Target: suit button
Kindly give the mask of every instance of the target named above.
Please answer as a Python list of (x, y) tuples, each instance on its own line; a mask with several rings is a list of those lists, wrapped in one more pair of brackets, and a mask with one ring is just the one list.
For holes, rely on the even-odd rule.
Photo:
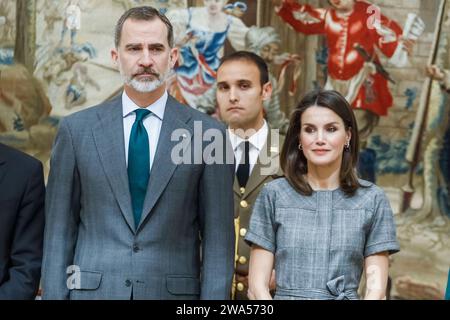
[(140, 249), (138, 245), (134, 245), (133, 247), (133, 251), (136, 253), (139, 252)]
[(239, 263), (243, 265), (247, 263), (247, 258), (245, 256), (241, 256), (238, 261), (239, 261)]
[(245, 237), (246, 233), (247, 233), (247, 229), (243, 228), (241, 228), (240, 231), (240, 235), (241, 237)]
[(248, 205), (247, 201), (243, 200), (240, 202), (240, 206), (243, 208), (247, 208), (248, 206)]
[(237, 290), (242, 292), (244, 289), (244, 284), (239, 282), (237, 285)]
[(125, 286), (128, 287), (130, 287), (132, 283), (130, 280), (126, 280), (125, 282)]
[(243, 194), (245, 193), (245, 188), (243, 187), (240, 188), (240, 193)]

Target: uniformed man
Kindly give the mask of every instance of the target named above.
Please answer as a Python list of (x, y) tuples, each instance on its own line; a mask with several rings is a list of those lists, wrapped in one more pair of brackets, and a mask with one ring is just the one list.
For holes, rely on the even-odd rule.
[(234, 276), (232, 297), (238, 300), (247, 299), (248, 280), (247, 282), (250, 248), (244, 241), (250, 218), (252, 207), (260, 191), (265, 184), (282, 175), (279, 165), (279, 154), (282, 143), (278, 131), (270, 128), (264, 118), (264, 110), (263, 103), (271, 98), (272, 87), (268, 74), (268, 68), (262, 57), (250, 52), (240, 51), (223, 58), (217, 73), (217, 92), (216, 96), (221, 118), (228, 124), (229, 137), (234, 151), (236, 163), (236, 177), (234, 183), (235, 221), (236, 237), (235, 278)]

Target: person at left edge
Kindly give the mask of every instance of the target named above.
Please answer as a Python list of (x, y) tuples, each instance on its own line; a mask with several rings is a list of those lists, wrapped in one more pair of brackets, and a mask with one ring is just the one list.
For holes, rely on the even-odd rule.
[(0, 270), (0, 300), (30, 300), (35, 298), (39, 285), (42, 257), (42, 246), (44, 230), (44, 209), (45, 189), (42, 165), (39, 161), (21, 152), (0, 143)]
[(123, 94), (95, 107), (70, 115), (62, 120), (52, 153), (48, 190), (46, 217), (48, 223), (45, 231), (43, 273), (43, 299), (229, 299), (233, 274), (234, 239), (233, 224), (233, 164), (205, 164), (203, 157), (200, 163), (175, 163), (171, 156), (174, 148), (182, 142), (170, 139), (177, 128), (185, 132), (180, 138), (189, 139), (187, 150), (204, 151), (207, 145), (195, 146), (196, 140), (191, 138), (194, 131), (194, 122), (201, 124), (202, 130), (215, 129), (225, 138), (225, 127), (206, 115), (180, 104), (166, 93), (166, 80), (177, 59), (178, 51), (173, 46), (172, 26), (165, 16), (152, 7), (134, 7), (123, 14), (116, 26), (115, 47), (112, 51), (112, 57), (119, 69), (125, 83)]

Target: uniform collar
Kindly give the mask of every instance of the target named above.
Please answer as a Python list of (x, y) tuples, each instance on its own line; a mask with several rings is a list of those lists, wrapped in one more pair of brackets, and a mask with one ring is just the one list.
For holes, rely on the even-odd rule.
[(235, 134), (233, 129), (228, 128), (229, 135), (231, 144), (233, 148), (234, 151), (236, 151), (240, 144), (243, 142), (247, 141), (260, 152), (265, 144), (267, 140), (267, 137), (269, 128), (267, 123), (265, 119), (263, 125), (255, 134), (254, 134), (250, 137), (248, 139), (244, 139)]

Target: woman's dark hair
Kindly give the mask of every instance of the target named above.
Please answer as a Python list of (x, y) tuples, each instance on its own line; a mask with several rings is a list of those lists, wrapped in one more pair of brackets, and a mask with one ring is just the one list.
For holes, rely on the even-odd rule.
[(290, 117), (290, 123), (280, 157), (280, 165), (284, 172), (285, 176), (294, 189), (304, 195), (311, 195), (313, 191), (311, 187), (306, 180), (305, 176), (308, 170), (307, 165), (307, 160), (302, 150), (299, 150), (299, 144), (301, 128), (301, 118), (303, 113), (310, 107), (317, 106), (327, 108), (335, 112), (343, 121), (346, 131), (351, 130), (351, 138), (349, 148), (344, 149), (339, 178), (340, 180), (340, 186), (346, 195), (352, 196), (360, 186), (356, 171), (359, 155), (359, 140), (357, 124), (354, 114), (350, 105), (342, 95), (336, 91), (326, 90), (316, 90), (306, 94), (301, 101)]

